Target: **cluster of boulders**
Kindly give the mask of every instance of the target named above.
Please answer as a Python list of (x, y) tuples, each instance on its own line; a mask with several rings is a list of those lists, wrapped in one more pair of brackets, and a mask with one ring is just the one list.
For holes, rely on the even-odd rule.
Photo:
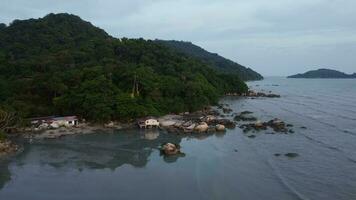
[(291, 124), (287, 124), (281, 120), (276, 118), (267, 122), (257, 121), (254, 123), (249, 123), (240, 125), (240, 129), (241, 127), (245, 133), (250, 131), (253, 130), (258, 131), (263, 130), (267, 130), (268, 128), (272, 128), (275, 132), (282, 133), (294, 133), (294, 131), (289, 128), (293, 126)]
[(242, 112), (234, 117), (234, 120), (237, 121), (257, 121), (257, 118), (251, 115), (253, 113), (249, 111), (245, 111), (243, 112)]
[[(197, 133), (218, 132), (222, 132), (226, 131), (226, 128), (233, 128), (236, 126), (232, 121), (225, 119), (220, 119), (204, 120), (204, 118), (197, 122), (190, 120), (182, 123), (178, 121), (176, 121), (178, 122), (170, 125), (171, 126), (165, 127), (163, 125), (163, 128), (168, 130), (169, 132), (184, 133)], [(209, 116), (209, 118), (214, 118), (211, 116)]]
[(251, 90), (250, 90), (246, 93), (244, 93), (240, 96), (251, 97), (260, 97), (275, 98), (280, 98), (281, 96), (277, 94), (274, 94), (270, 92), (271, 93), (258, 92)]
[(10, 154), (18, 151), (19, 147), (15, 144), (8, 140), (0, 140), (0, 156)]
[[(186, 113), (179, 115), (168, 115), (163, 117), (159, 119), (160, 127), (169, 131), (169, 132), (180, 133), (196, 133), (219, 132), (223, 132), (227, 129), (232, 129), (236, 127), (236, 124), (232, 121), (228, 119), (221, 118), (221, 116), (218, 111), (217, 111), (210, 108), (203, 111), (199, 111), (194, 113)], [(232, 112), (232, 109), (223, 107), (219, 108), (226, 112)]]

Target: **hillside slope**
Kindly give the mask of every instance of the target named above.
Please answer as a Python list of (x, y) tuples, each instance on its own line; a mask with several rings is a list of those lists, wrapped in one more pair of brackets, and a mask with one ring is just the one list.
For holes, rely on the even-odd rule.
[(223, 74), (213, 69), (205, 63), (189, 56), (183, 55), (153, 41), (140, 39), (115, 39), (102, 30), (74, 15), (66, 14), (50, 14), (40, 19), (16, 20), (8, 26), (2, 25), (0, 31), (0, 108), (17, 112), (20, 116), (26, 118), (47, 115), (60, 115), (75, 114), (94, 121), (104, 121), (113, 119), (126, 120), (147, 115), (160, 115), (171, 112), (193, 111), (216, 103), (221, 95), (228, 92), (244, 93), (247, 89), (247, 85), (235, 75), (229, 75)]
[(258, 73), (249, 68), (247, 68), (241, 65), (223, 57), (215, 53), (211, 53), (198, 46), (191, 43), (192, 42), (174, 41), (156, 40), (157, 43), (163, 44), (179, 52), (199, 59), (211, 66), (215, 69), (224, 73), (230, 73), (238, 75), (241, 79), (246, 81), (249, 80), (259, 80), (264, 78)]

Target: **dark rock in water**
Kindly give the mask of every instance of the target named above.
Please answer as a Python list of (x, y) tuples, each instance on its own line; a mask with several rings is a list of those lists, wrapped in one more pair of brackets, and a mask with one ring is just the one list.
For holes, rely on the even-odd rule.
[(252, 139), (257, 137), (255, 135), (251, 135), (249, 136), (248, 137), (248, 138), (252, 138)]
[(285, 126), (289, 127), (293, 127), (293, 125), (292, 124), (288, 124)]
[(218, 116), (221, 114), (216, 110), (210, 110), (206, 112), (206, 115)]
[(274, 132), (267, 132), (264, 134), (271, 134), (271, 135), (276, 133)]
[(282, 96), (275, 94), (268, 94), (264, 97), (273, 98), (279, 98)]
[(302, 129), (308, 129), (304, 126), (301, 126), (303, 127), (299, 127)]
[(234, 120), (237, 121), (257, 121), (257, 118), (253, 116), (248, 115), (250, 114), (244, 114), (242, 113), (234, 117)]
[(252, 114), (254, 112), (248, 111), (244, 111), (240, 113), (243, 115), (248, 114)]
[(283, 121), (276, 118), (277, 119), (269, 120), (271, 121), (267, 122), (267, 126), (271, 127), (275, 132), (282, 132), (286, 133), (288, 130), (287, 131), (286, 126), (284, 122)]
[(234, 152), (238, 152), (238, 150), (236, 149), (234, 149)]
[(224, 105), (222, 104), (218, 104), (217, 107), (219, 109), (223, 109)]
[(248, 132), (252, 130), (258, 131), (263, 130), (267, 130), (268, 127), (272, 128), (275, 132), (288, 134), (286, 133), (290, 132), (288, 133), (294, 133), (294, 131), (286, 128), (286, 124), (282, 120), (276, 119), (274, 119), (267, 122), (262, 122), (258, 121), (254, 123), (246, 124), (241, 125), (240, 128), (243, 129), (244, 133)]
[(257, 92), (250, 90), (251, 91), (247, 91), (249, 92), (243, 95), (243, 96), (255, 98), (256, 97), (260, 97), (275, 98), (279, 98), (282, 96), (275, 94), (269, 93)]
[(211, 120), (209, 123), (209, 125), (215, 125), (213, 126), (219, 125), (217, 124), (223, 125), (227, 128), (230, 129), (234, 129), (236, 126), (236, 124), (232, 121), (228, 119), (213, 119), (215, 120)]
[(273, 155), (277, 157), (281, 156), (281, 154), (277, 153)]
[(223, 108), (223, 112), (227, 114), (231, 113), (233, 110), (229, 108)]
[(285, 156), (290, 158), (294, 158), (299, 156), (299, 154), (295, 153), (288, 153), (284, 154)]

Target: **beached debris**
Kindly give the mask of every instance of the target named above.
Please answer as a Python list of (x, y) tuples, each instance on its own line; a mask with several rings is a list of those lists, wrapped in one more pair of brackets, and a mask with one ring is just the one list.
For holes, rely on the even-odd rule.
[(181, 153), (180, 150), (181, 146), (180, 148), (180, 145), (171, 143), (166, 143), (162, 145), (161, 149), (160, 149), (163, 154), (166, 155), (175, 155)]

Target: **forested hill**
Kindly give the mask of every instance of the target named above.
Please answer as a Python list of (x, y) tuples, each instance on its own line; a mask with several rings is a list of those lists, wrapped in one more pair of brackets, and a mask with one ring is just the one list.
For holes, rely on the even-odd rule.
[(68, 14), (50, 14), (41, 19), (15, 20), (8, 26), (0, 24), (0, 109), (16, 112), (20, 116), (24, 118), (48, 115), (62, 115), (75, 114), (90, 120), (103, 121), (114, 119), (127, 120), (146, 115), (160, 115), (172, 112), (193, 111), (208, 105), (215, 104), (224, 93), (231, 92), (243, 93), (247, 90), (246, 84), (235, 75), (224, 74), (211, 68), (205, 62), (189, 56), (180, 54), (154, 41), (139, 39), (115, 39), (102, 30), (76, 16)]
[(347, 74), (339, 71), (328, 69), (317, 69), (319, 70), (314, 70), (306, 72), (307, 73), (293, 75), (288, 77), (289, 78), (356, 78), (356, 73), (352, 74)]
[(157, 43), (163, 44), (179, 52), (202, 60), (215, 69), (226, 73), (230, 73), (238, 75), (241, 79), (246, 81), (249, 80), (259, 80), (264, 78), (258, 73), (249, 68), (243, 66), (230, 60), (223, 57), (215, 53), (211, 53), (198, 46), (193, 44), (190, 42), (178, 41), (174, 41), (156, 40)]

